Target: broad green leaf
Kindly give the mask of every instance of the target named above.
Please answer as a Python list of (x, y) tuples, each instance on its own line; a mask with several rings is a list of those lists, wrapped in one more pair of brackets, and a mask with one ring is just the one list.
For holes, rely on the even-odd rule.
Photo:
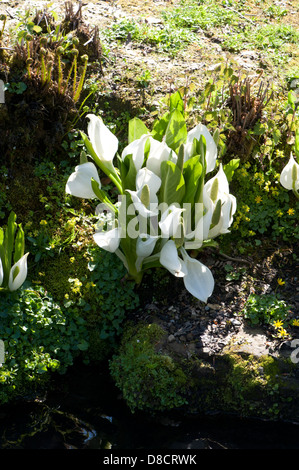
[(124, 160), (120, 160), (120, 169), (121, 179), (123, 187), (123, 191), (125, 191), (125, 189), (135, 190), (136, 177), (137, 173), (136, 168), (133, 161), (133, 157), (132, 154), (129, 154), (125, 156)]
[(183, 171), (184, 161), (184, 146), (182, 143), (180, 147), (179, 146), (178, 157), (176, 165), (180, 170), (181, 172)]
[(184, 102), (179, 91), (176, 92), (170, 96), (170, 111), (172, 111), (176, 109), (183, 114), (184, 112)]
[(5, 236), (7, 240), (6, 244), (7, 254), (9, 266), (11, 266), (12, 255), (14, 246), (15, 234), (17, 226), (16, 222), (16, 214), (12, 211), (9, 216)]
[(137, 222), (138, 220), (134, 211), (131, 213), (128, 209), (133, 204), (131, 196), (128, 194), (126, 194), (122, 201), (121, 205), (119, 209), (119, 214), (118, 219), (119, 225), (126, 233), (122, 233), (122, 237), (120, 242), (120, 246), (121, 250), (125, 256), (128, 267), (129, 274), (137, 279), (138, 275), (136, 271), (136, 262), (137, 258), (136, 251), (137, 236), (130, 236), (133, 230), (138, 231), (139, 228)]
[(180, 204), (184, 196), (185, 192), (185, 183), (184, 178), (180, 170), (174, 162), (168, 161), (163, 161), (161, 164), (161, 178), (162, 182), (158, 197), (160, 203), (164, 202), (169, 205), (175, 202)]
[(184, 203), (194, 203), (195, 197), (197, 190), (198, 186), (201, 185), (203, 177), (202, 170), (202, 165), (199, 160), (199, 156), (195, 156), (185, 161), (183, 169), (183, 175), (185, 182), (185, 194), (183, 200)]
[(181, 112), (176, 109), (171, 112), (170, 117), (165, 134), (165, 142), (173, 151), (177, 152), (181, 144), (186, 142), (187, 134), (187, 128), (185, 120)]
[(14, 263), (16, 263), (24, 254), (25, 243), (24, 238), (24, 233), (22, 228), (20, 224), (18, 227), (18, 231), (15, 239), (14, 254)]
[(128, 144), (138, 139), (143, 135), (145, 134), (149, 134), (149, 131), (145, 125), (139, 118), (135, 117), (129, 121)]
[(232, 159), (229, 163), (223, 166), (224, 174), (225, 172), (228, 182), (231, 182), (233, 175), (236, 169), (239, 167), (240, 159)]
[(159, 120), (155, 121), (154, 126), (153, 124), (152, 134), (153, 138), (159, 141), (162, 141), (163, 136), (165, 135), (166, 131), (170, 118), (171, 114), (170, 112), (166, 112)]

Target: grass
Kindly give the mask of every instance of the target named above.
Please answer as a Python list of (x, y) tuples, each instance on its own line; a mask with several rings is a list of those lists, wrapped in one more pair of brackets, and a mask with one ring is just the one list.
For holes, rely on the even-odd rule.
[(211, 51), (211, 59), (216, 60), (215, 47), (219, 44), (223, 54), (238, 55), (245, 50), (256, 51), (259, 57), (257, 65), (272, 72), (273, 67), (279, 67), (286, 76), (290, 67), (294, 67), (298, 64), (299, 48), (299, 33), (298, 24), (299, 1), (295, 0), (288, 9), (263, 0), (255, 0), (248, 2), (229, 0), (218, 2), (211, 0), (204, 0), (200, 2), (193, 0), (182, 0), (171, 7), (164, 9), (160, 12), (161, 23), (155, 25), (149, 25), (136, 19), (124, 19), (113, 24), (111, 30), (104, 32), (104, 37), (110, 44), (115, 41), (121, 43), (132, 42), (136, 47), (146, 44), (155, 48), (158, 53), (164, 53), (174, 59), (180, 53), (186, 57), (190, 57), (189, 48), (194, 46), (206, 53), (206, 59)]

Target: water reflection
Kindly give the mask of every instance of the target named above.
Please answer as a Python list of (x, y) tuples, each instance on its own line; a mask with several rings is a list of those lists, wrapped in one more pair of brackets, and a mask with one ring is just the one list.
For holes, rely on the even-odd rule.
[(170, 416), (160, 416), (154, 420), (140, 413), (132, 415), (119, 396), (119, 392), (114, 386), (107, 374), (86, 368), (59, 378), (57, 387), (42, 401), (18, 402), (12, 405), (0, 407), (0, 449), (292, 449), (299, 449), (298, 434), (298, 426), (294, 424), (274, 423), (223, 416), (196, 417), (187, 419)]

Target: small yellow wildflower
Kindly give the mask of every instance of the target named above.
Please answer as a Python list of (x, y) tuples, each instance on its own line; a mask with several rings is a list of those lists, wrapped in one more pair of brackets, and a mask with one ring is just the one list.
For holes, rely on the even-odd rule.
[(40, 223), (40, 225), (47, 225), (47, 221), (45, 220), (41, 220)]
[(278, 209), (276, 213), (278, 217), (282, 217), (283, 215), (283, 211), (279, 209), (279, 211)]
[(269, 181), (265, 183), (264, 190), (267, 192), (269, 192), (270, 186), (271, 183)]
[(255, 199), (256, 203), (258, 203), (258, 204), (262, 201), (262, 197), (261, 196), (257, 196)]
[(292, 326), (299, 326), (299, 319), (294, 319), (292, 324), (294, 325)]
[(285, 284), (285, 280), (284, 282), (281, 278), (278, 278), (277, 281), (277, 283), (281, 286)]
[(75, 259), (74, 257), (71, 257), (70, 260), (71, 263), (74, 263)]
[(292, 215), (291, 216), (295, 214), (295, 210), (293, 208), (289, 208), (287, 212), (288, 212), (288, 215)]
[(276, 320), (275, 322), (274, 320), (273, 326), (277, 329), (281, 328), (283, 324), (284, 323), (280, 320)]
[(288, 335), (287, 331), (283, 328), (280, 328), (278, 332), (279, 337), (283, 338), (284, 337)]

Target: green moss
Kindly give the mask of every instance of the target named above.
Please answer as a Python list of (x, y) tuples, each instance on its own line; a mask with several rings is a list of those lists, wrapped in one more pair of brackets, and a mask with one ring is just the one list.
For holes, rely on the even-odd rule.
[(123, 396), (133, 413), (136, 409), (153, 412), (173, 409), (188, 403), (184, 393), (188, 383), (188, 379), (181, 367), (177, 365), (169, 355), (162, 354), (158, 351), (158, 347), (165, 334), (164, 330), (156, 324), (140, 324), (136, 326), (129, 326), (126, 330), (123, 337), (119, 353), (113, 357), (110, 363), (111, 374), (117, 386), (122, 390)]

